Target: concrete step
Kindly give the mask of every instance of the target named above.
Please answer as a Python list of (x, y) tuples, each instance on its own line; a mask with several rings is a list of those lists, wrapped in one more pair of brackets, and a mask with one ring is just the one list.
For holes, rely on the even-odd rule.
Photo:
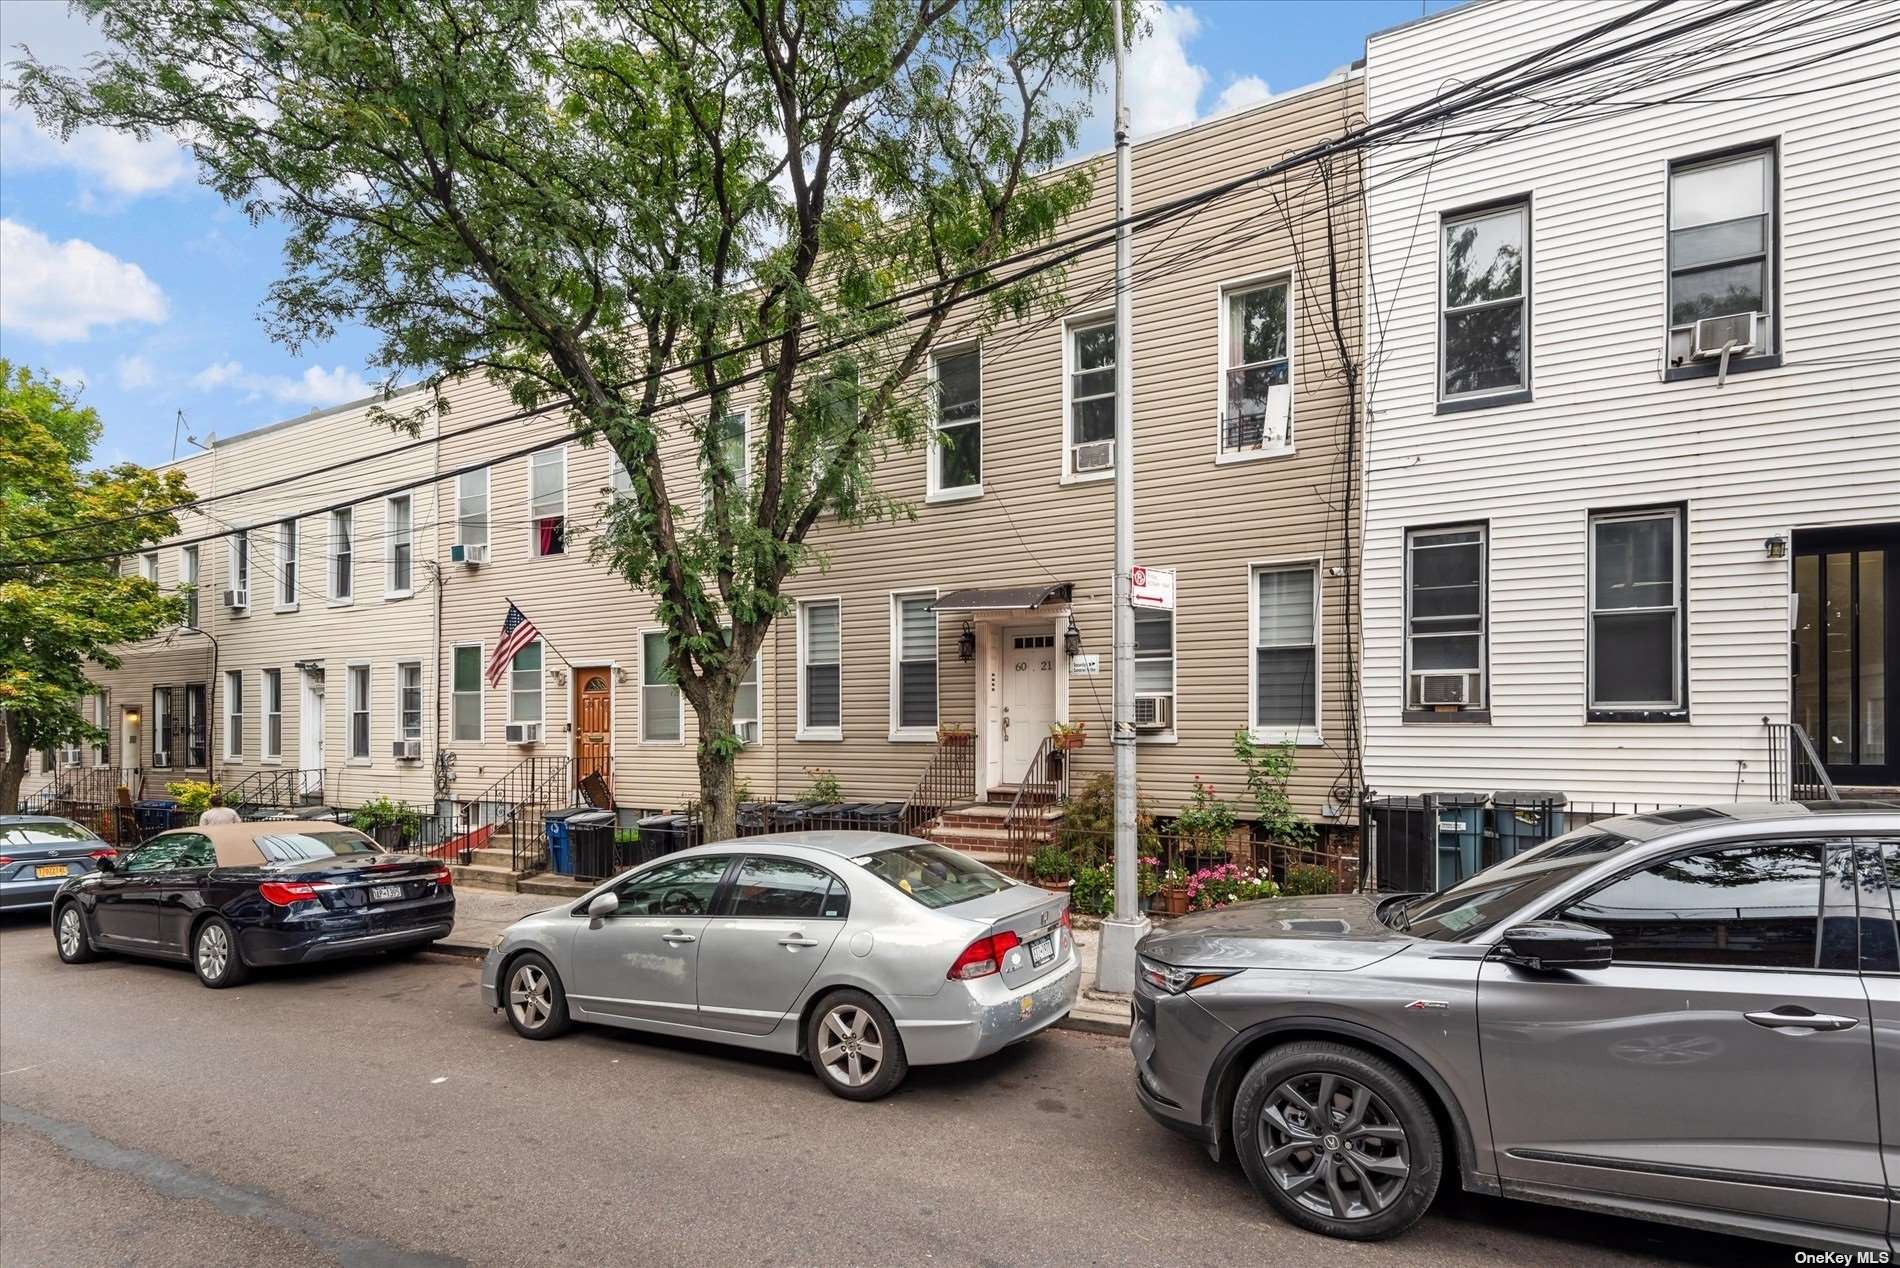
[(506, 892), (517, 892), (518, 875), (511, 868), (480, 865), (452, 865), (450, 869), (453, 877), (453, 884), (458, 887)]
[(506, 870), (513, 870), (514, 861), (512, 850), (506, 847), (498, 848), (492, 846), (471, 851), (471, 864), (500, 868)]
[(579, 881), (569, 877), (543, 873), (521, 878), (515, 887), (521, 893), (562, 897), (577, 897), (595, 888), (595, 882)]

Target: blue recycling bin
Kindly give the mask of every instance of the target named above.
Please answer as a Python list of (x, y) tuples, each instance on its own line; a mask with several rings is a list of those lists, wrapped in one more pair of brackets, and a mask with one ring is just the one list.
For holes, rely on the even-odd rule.
[(1487, 863), (1509, 858), (1520, 852), (1533, 848), (1565, 832), (1567, 797), (1562, 792), (1529, 790), (1498, 790), (1491, 797), (1496, 858), (1487, 858)]
[(590, 807), (581, 806), (569, 808), (548, 813), (545, 817), (545, 831), (548, 849), (549, 870), (562, 875), (573, 875), (573, 862), (568, 823), (569, 819), (588, 812)]
[(1487, 793), (1439, 792), (1430, 795), (1437, 844), (1438, 888), (1446, 888), (1476, 873), (1482, 867), (1481, 856), (1485, 828)]
[(172, 799), (147, 799), (134, 802), (134, 813), (142, 836), (164, 831), (173, 826), (174, 815), (179, 809), (179, 802)]

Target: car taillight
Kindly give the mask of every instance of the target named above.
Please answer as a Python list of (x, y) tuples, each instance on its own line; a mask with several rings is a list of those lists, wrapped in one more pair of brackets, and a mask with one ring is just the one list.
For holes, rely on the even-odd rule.
[(1065, 907), (1061, 910), (1060, 923), (1064, 928), (1073, 929), (1069, 907)]
[(452, 886), (453, 880), (453, 874), (448, 866), (441, 866), (436, 869), (432, 876), (434, 883), (439, 887), (447, 888)]
[(13, 859), (9, 856), (0, 856), (0, 866), (4, 866), (13, 862)]
[(262, 882), (259, 887), (259, 893), (268, 902), (277, 906), (289, 906), (299, 902), (318, 900), (320, 886), (311, 883), (295, 882)]
[(1004, 957), (1009, 950), (1019, 945), (1021, 941), (1014, 932), (1004, 931), (975, 940), (964, 950), (953, 964), (947, 976), (951, 980), (971, 980), (999, 972)]
[(115, 849), (108, 847), (92, 850), (88, 856), (94, 860), (116, 857), (117, 853)]

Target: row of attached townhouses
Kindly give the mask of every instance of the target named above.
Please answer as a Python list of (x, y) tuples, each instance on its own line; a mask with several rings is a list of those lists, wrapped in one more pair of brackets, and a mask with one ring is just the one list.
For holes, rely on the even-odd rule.
[[(1197, 777), (1244, 804), (1233, 733), (1295, 744), (1294, 805), (1319, 824), (1353, 824), (1361, 795), (1538, 788), (1580, 800), (1683, 803), (1785, 793), (1791, 721), (1837, 784), (1900, 785), (1888, 665), (1900, 665), (1900, 361), (1890, 349), (1900, 287), (1900, 98), (1855, 85), (1897, 67), (1890, 43), (1776, 81), (1776, 93), (1566, 115), (1508, 136), (1391, 146), (1209, 204), (1180, 229), (1137, 238), (1133, 355), (1137, 563), (1176, 572), (1175, 610), (1140, 613), (1135, 631), (1141, 792), (1159, 812), (1179, 808)], [(223, 438), (176, 464), (200, 497), (242, 490), (379, 448), (391, 456), (224, 500), (181, 519), (180, 539), (132, 562), (164, 587), (196, 587), (191, 628), (130, 650), (92, 705), (110, 738), (102, 749), (45, 755), (42, 786), (71, 766), (117, 770), (150, 793), (177, 777), (309, 787), (342, 807), (382, 794), (450, 810), (550, 758), (573, 784), (599, 774), (625, 814), (679, 808), (696, 794), (695, 720), (665, 676), (654, 602), (589, 558), (603, 502), (618, 485), (607, 450), (565, 439), (558, 415), (471, 429), (514, 410), (498, 387), (460, 385), (452, 414), (414, 443), (374, 427), (365, 402)], [(1072, 780), (1109, 768), (1114, 332), (1107, 251), (1070, 266), (1065, 311), (937, 345), (930, 369), (944, 442), (881, 460), (879, 490), (915, 505), (915, 519), (815, 530), (825, 566), (804, 571), (740, 700), (740, 777), (754, 799), (794, 799), (826, 771), (850, 801), (904, 801), (937, 754), (940, 725), (974, 731), (974, 798), (1020, 782), (1055, 720), (1087, 724)], [(1585, 31), (1618, 7), (1488, 0), (1373, 36), (1363, 65), (1255, 108), (1138, 142), (1134, 156), (1137, 213), (1397, 111)], [(483, 673), (511, 602), (541, 631), (491, 688)], [(1096, 196), (1071, 229), (1112, 219), (1110, 165), (1095, 158)], [(749, 412), (729, 418), (733, 446), (752, 446)], [(1741, 351), (1717, 358), (1695, 343), (1718, 334)]]

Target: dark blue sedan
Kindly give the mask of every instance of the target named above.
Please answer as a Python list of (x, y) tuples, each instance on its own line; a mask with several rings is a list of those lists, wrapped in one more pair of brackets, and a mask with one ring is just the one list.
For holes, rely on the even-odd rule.
[(0, 815), (0, 912), (43, 910), (51, 905), (56, 894), (69, 877), (94, 871), (100, 860), (113, 857), (115, 849), (89, 829), (66, 818), (42, 815)]
[(54, 897), (53, 924), (59, 956), (67, 963), (83, 963), (108, 950), (190, 962), (204, 985), (218, 989), (244, 982), (251, 969), (376, 952), (418, 950), (450, 933), (455, 906), (449, 870), (436, 860), (386, 852), (363, 832), (333, 823), (284, 821), (198, 826), (161, 833), (121, 860), (103, 859), (97, 872), (67, 880)]

